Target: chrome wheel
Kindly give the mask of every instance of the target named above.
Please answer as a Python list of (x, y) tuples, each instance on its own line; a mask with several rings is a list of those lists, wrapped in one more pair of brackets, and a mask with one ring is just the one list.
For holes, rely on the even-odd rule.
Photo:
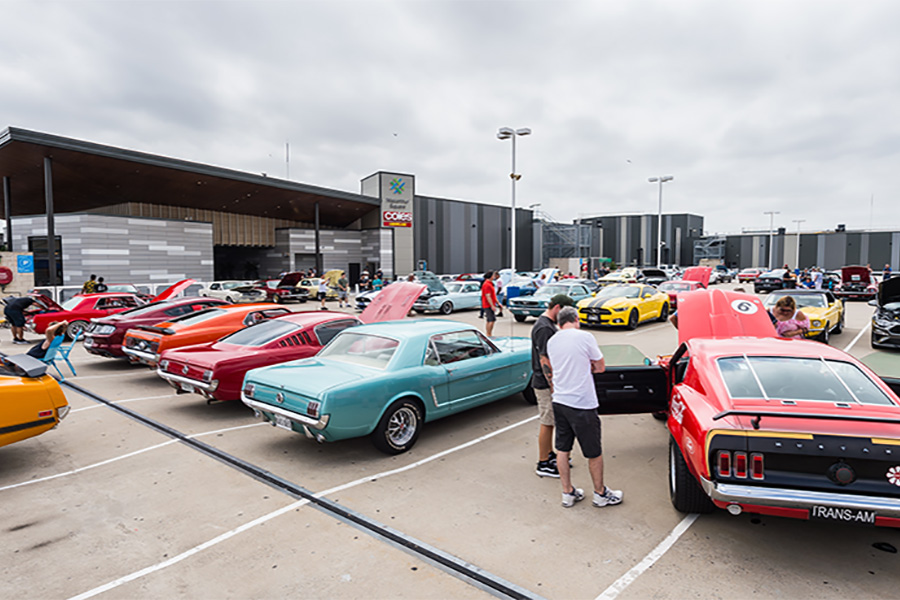
[(415, 435), (418, 424), (418, 416), (414, 411), (407, 407), (403, 407), (391, 415), (388, 423), (387, 432), (387, 436), (395, 446), (406, 446)]

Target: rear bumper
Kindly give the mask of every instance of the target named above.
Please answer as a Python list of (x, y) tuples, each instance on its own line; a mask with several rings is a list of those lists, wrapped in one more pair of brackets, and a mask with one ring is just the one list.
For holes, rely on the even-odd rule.
[(880, 517), (900, 518), (900, 499), (875, 496), (868, 496), (779, 488), (717, 483), (701, 478), (701, 484), (704, 490), (711, 499), (721, 503), (810, 510), (816, 507), (873, 511)]
[(125, 355), (133, 362), (147, 365), (153, 367), (155, 367), (159, 359), (159, 355), (155, 353), (141, 351), (132, 349), (132, 348), (123, 347), (122, 349)]
[[(247, 398), (245, 394), (241, 393), (241, 401), (253, 410), (255, 415), (260, 418), (271, 421), (273, 425), (275, 424), (274, 415), (278, 415), (285, 418), (292, 423), (300, 427), (307, 436), (318, 441), (325, 441), (325, 438), (321, 432), (328, 425), (329, 419), (329, 415), (324, 415), (318, 419), (315, 419), (278, 407)], [(274, 416), (270, 419), (265, 416), (265, 412)]]
[(184, 387), (194, 388), (198, 391), (203, 392), (207, 395), (211, 396), (214, 390), (213, 386), (209, 383), (177, 375), (157, 368), (157, 374), (163, 379), (170, 383), (174, 388), (186, 391)]

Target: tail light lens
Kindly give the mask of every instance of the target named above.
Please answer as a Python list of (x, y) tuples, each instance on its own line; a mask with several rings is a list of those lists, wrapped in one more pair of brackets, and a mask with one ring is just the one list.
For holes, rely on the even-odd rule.
[(759, 453), (753, 453), (751, 456), (750, 475), (753, 480), (764, 480), (764, 463), (763, 454)]
[(747, 456), (746, 452), (734, 452), (734, 477), (743, 479), (747, 478), (748, 470)]
[(317, 401), (310, 401), (307, 406), (307, 415), (314, 418), (318, 418), (319, 416), (320, 403)]
[(719, 451), (717, 457), (717, 469), (719, 477), (731, 477), (731, 453), (727, 451)]
[(253, 399), (255, 388), (254, 384), (250, 383), (246, 383), (243, 388), (243, 392), (246, 397), (250, 399)]
[(759, 481), (765, 479), (764, 462), (764, 455), (761, 453), (753, 453), (749, 455), (749, 461), (747, 452), (739, 451), (734, 452), (721, 450), (716, 454), (716, 467), (717, 475), (722, 478), (731, 477), (739, 479), (746, 479), (748, 478)]
[(212, 378), (213, 372), (212, 370), (205, 370), (202, 375), (202, 380), (207, 383), (209, 383), (210, 382)]

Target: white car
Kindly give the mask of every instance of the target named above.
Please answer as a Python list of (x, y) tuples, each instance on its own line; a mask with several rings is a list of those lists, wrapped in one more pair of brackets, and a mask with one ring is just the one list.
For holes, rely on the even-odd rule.
[(200, 289), (198, 293), (200, 296), (211, 297), (221, 299), (231, 303), (245, 303), (264, 302), (266, 299), (266, 294), (263, 290), (255, 288), (252, 282), (235, 280), (211, 282), (205, 287)]

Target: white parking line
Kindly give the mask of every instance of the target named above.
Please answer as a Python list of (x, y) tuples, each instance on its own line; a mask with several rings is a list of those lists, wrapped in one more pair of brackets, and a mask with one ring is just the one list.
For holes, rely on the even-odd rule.
[(639, 330), (633, 331), (626, 334), (626, 336), (631, 336), (647, 332), (656, 330), (663, 327), (668, 327), (668, 325), (663, 323), (653, 326), (649, 327), (645, 327)]
[(681, 536), (696, 520), (700, 516), (697, 514), (689, 514), (673, 529), (668, 536), (649, 553), (645, 556), (643, 560), (627, 572), (598, 596), (596, 600), (613, 600), (638, 577), (655, 564), (675, 543)]
[[(137, 374), (134, 372), (130, 372), (126, 373), (119, 373), (104, 375), (82, 376), (74, 376), (70, 378), (75, 380), (82, 381), (92, 379), (99, 379), (121, 377), (133, 377)], [(148, 374), (152, 371), (147, 371)]]
[[(0, 492), (8, 489), (12, 489), (75, 474), (81, 472), (99, 467), (128, 458), (178, 442), (179, 440), (173, 439), (162, 443), (116, 457), (111, 458), (97, 463), (77, 468), (73, 470), (23, 482), (0, 487)], [(188, 438), (195, 438), (254, 427), (265, 425), (268, 423), (255, 423), (251, 424), (187, 435)]]
[(855, 337), (843, 350), (846, 352), (848, 352), (869, 328), (871, 326), (871, 322), (868, 322), (865, 327), (863, 327), (860, 331)]
[[(110, 401), (111, 404), (123, 404), (138, 401), (164, 398), (168, 398), (176, 395), (173, 393), (162, 396), (156, 396), (135, 398), (116, 401)], [(93, 405), (71, 410), (69, 414), (88, 410), (107, 407), (103, 404), (95, 404)]]
[[(236, 535), (309, 503), (309, 500), (300, 500), (256, 519), (183, 552), (167, 560), (145, 568), (73, 597), (69, 600), (84, 600), (173, 565)], [(431, 456), (406, 466), (372, 475), (326, 490), (313, 494), (318, 498), (385, 477), (403, 472), (433, 461), (491, 438), (538, 419), (538, 415), (529, 418)]]

